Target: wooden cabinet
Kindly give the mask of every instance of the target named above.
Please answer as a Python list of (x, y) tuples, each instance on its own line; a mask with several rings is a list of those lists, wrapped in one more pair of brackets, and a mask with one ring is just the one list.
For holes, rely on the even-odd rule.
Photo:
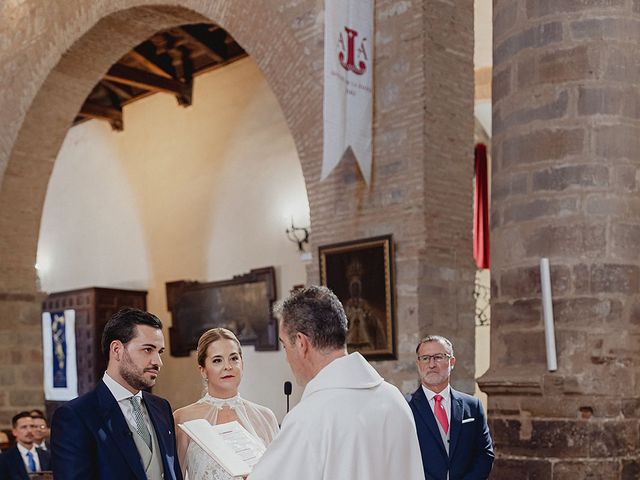
[[(101, 337), (105, 324), (115, 312), (124, 307), (133, 307), (146, 310), (146, 291), (127, 290), (92, 287), (76, 290), (53, 293), (49, 295), (43, 303), (43, 312), (56, 312), (71, 309), (75, 311), (75, 327), (78, 385), (79, 396), (92, 390), (105, 371), (108, 359), (104, 358), (101, 352)], [(46, 401), (47, 415), (50, 419), (53, 412), (62, 402)]]

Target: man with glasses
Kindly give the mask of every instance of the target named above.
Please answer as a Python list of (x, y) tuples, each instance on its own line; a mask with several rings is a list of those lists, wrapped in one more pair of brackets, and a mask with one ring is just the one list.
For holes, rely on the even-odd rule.
[(49, 450), (49, 443), (50, 429), (47, 421), (42, 410), (35, 409), (30, 412), (33, 420), (34, 428), (34, 443), (36, 447), (45, 450)]
[(431, 335), (422, 339), (416, 349), (417, 358), (416, 363), (421, 379), (421, 385), (413, 395), (409, 403), (415, 419), (426, 480), (480, 480), (487, 479), (490, 473), (494, 458), (491, 438), (481, 402), (474, 397), (455, 390), (449, 384), (450, 375), (456, 362), (451, 341), (441, 336)]

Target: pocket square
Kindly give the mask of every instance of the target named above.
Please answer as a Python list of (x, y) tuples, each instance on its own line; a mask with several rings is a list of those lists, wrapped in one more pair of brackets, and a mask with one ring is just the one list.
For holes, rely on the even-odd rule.
[(470, 418), (463, 419), (461, 423), (463, 424), (468, 423), (475, 421), (475, 418), (472, 417)]

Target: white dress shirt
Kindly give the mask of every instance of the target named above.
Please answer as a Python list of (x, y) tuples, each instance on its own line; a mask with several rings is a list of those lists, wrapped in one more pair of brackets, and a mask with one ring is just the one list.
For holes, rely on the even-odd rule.
[(43, 442), (39, 444), (34, 442), (34, 447), (43, 450), (47, 451), (48, 449), (44, 440)]
[(136, 432), (137, 428), (133, 411), (129, 398), (136, 396), (140, 398), (145, 423), (150, 433), (152, 430), (152, 426), (147, 409), (142, 396), (142, 391), (139, 391), (134, 395), (128, 390), (113, 379), (105, 372), (102, 380), (116, 400), (129, 426)]
[(448, 385), (439, 393), (434, 392), (422, 385), (423, 392), (424, 392), (427, 399), (432, 412), (434, 412), (435, 406), (435, 396), (439, 394), (442, 398), (441, 403), (445, 410), (449, 423), (450, 425), (451, 419), (451, 401), (450, 386)]
[(41, 471), (41, 468), (38, 454), (37, 453), (35, 445), (32, 445), (31, 449), (25, 448), (22, 444), (18, 442), (17, 447), (20, 453), (25, 466), (26, 471), (29, 472), (31, 471), (29, 467), (29, 462), (27, 457), (27, 453), (31, 451), (36, 467), (36, 471), (39, 472)]

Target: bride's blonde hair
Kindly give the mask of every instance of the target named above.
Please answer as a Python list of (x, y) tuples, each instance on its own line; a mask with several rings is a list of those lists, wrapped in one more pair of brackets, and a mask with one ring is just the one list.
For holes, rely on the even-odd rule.
[(240, 355), (242, 358), (242, 352), (240, 343), (235, 334), (231, 331), (225, 328), (214, 328), (203, 333), (199, 339), (197, 347), (197, 358), (198, 364), (202, 367), (204, 367), (208, 348), (213, 342), (223, 339), (231, 340), (236, 343)]

